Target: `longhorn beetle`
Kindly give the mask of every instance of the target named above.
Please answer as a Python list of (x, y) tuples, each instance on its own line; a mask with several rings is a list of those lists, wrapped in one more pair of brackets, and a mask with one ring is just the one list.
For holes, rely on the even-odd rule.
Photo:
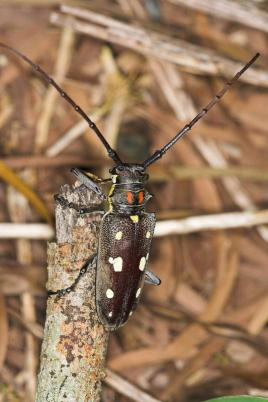
[[(98, 128), (85, 113), (42, 68), (35, 64), (26, 56), (10, 46), (0, 43), (0, 46), (14, 53), (33, 67), (47, 82), (53, 86), (68, 103), (87, 121), (89, 126), (95, 133), (104, 146), (109, 156), (116, 165), (110, 169), (111, 178), (105, 180), (99, 179), (77, 168), (71, 170), (82, 184), (99, 195), (103, 200), (107, 200), (108, 207), (103, 216), (101, 223), (97, 253), (90, 257), (81, 269), (79, 274), (74, 283), (68, 288), (56, 291), (49, 291), (50, 295), (62, 296), (74, 290), (79, 279), (97, 262), (96, 290), (96, 305), (99, 319), (108, 330), (115, 330), (126, 322), (137, 306), (144, 283), (159, 285), (162, 281), (147, 269), (147, 265), (155, 224), (155, 214), (146, 212), (145, 207), (151, 196), (145, 187), (149, 177), (145, 169), (162, 157), (175, 143), (186, 135), (192, 128), (221, 98), (239, 78), (259, 57), (259, 52), (230, 80), (224, 86), (204, 108), (165, 145), (161, 149), (156, 151), (142, 163), (136, 164), (122, 162), (116, 151), (111, 147)], [(81, 213), (89, 213), (93, 210), (86, 207), (80, 208), (67, 202), (63, 197), (58, 197), (58, 201), (63, 205), (76, 209)], [(112, 183), (108, 196), (103, 192), (100, 185), (108, 181)]]

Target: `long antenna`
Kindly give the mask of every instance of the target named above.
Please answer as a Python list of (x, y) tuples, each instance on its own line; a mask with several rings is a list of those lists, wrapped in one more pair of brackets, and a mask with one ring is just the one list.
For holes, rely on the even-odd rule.
[(0, 42), (0, 46), (12, 52), (21, 58), (26, 62), (32, 66), (34, 70), (41, 74), (42, 77), (57, 90), (60, 94), (74, 109), (78, 113), (86, 120), (89, 126), (95, 133), (103, 144), (107, 151), (109, 157), (117, 164), (122, 164), (122, 162), (114, 149), (111, 148), (111, 147), (96, 125), (87, 115), (70, 97), (43, 69), (38, 65), (31, 61), (28, 57), (17, 50), (11, 47)]
[(241, 70), (237, 72), (235, 76), (229, 81), (225, 85), (203, 109), (186, 125), (178, 132), (172, 140), (167, 143), (164, 147), (157, 151), (151, 156), (141, 164), (146, 168), (150, 165), (155, 162), (159, 159), (179, 140), (184, 137), (199, 120), (217, 103), (230, 88), (240, 77), (256, 60), (260, 55), (258, 52)]

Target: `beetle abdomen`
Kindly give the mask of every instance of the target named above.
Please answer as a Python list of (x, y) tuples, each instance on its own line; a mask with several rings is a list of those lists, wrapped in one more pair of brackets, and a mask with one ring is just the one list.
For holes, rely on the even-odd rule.
[(99, 240), (97, 269), (96, 288), (96, 301), (98, 314), (101, 321), (107, 329), (113, 330), (125, 323), (136, 307), (143, 287), (145, 269), (149, 255), (150, 248), (155, 225), (155, 214), (143, 212), (141, 215), (125, 215), (109, 212), (103, 218), (101, 225)]

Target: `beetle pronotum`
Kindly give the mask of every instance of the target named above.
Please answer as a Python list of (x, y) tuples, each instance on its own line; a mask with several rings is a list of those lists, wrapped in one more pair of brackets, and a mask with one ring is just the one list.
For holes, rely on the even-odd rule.
[[(108, 330), (113, 330), (124, 324), (135, 309), (138, 303), (144, 283), (159, 285), (160, 281), (154, 274), (147, 269), (147, 265), (155, 224), (155, 214), (146, 212), (145, 207), (151, 196), (144, 186), (149, 177), (146, 171), (147, 167), (154, 163), (164, 155), (175, 143), (186, 135), (191, 129), (221, 98), (239, 78), (259, 57), (258, 53), (229, 81), (225, 85), (203, 109), (187, 124), (165, 145), (161, 149), (156, 151), (142, 163), (132, 164), (122, 162), (116, 151), (111, 147), (98, 128), (85, 113), (62, 89), (48, 74), (26, 56), (10, 46), (0, 43), (0, 46), (13, 52), (33, 67), (48, 83), (52, 85), (71, 106), (88, 122), (89, 126), (95, 133), (106, 149), (108, 155), (116, 165), (110, 169), (111, 177), (105, 180), (97, 179), (81, 170), (76, 168), (72, 170), (80, 182), (107, 201), (107, 207), (102, 219), (99, 237), (98, 252), (91, 257), (81, 269), (79, 274), (73, 285), (66, 289), (50, 292), (50, 295), (58, 295), (63, 296), (74, 289), (81, 276), (97, 261), (96, 294), (96, 302), (99, 319)], [(99, 185), (108, 181), (112, 182), (108, 195), (104, 193)], [(58, 198), (59, 203), (69, 206), (64, 199)], [(84, 207), (81, 212), (86, 213), (93, 211)]]

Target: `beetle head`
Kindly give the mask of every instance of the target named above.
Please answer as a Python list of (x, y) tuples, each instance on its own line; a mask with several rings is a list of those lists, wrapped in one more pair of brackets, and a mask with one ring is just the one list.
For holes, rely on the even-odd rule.
[(152, 196), (151, 196), (144, 186), (149, 177), (142, 165), (134, 164), (120, 164), (110, 170), (112, 177), (113, 186), (111, 188), (109, 196), (111, 205), (113, 205), (114, 210), (125, 213), (134, 214), (139, 213), (144, 210), (146, 204)]
[(112, 179), (113, 183), (120, 184), (130, 184), (134, 183), (144, 185), (144, 183), (148, 180), (149, 176), (146, 172), (145, 174), (145, 169), (142, 165), (138, 164), (122, 164), (114, 167), (110, 169), (110, 172), (112, 176)]

